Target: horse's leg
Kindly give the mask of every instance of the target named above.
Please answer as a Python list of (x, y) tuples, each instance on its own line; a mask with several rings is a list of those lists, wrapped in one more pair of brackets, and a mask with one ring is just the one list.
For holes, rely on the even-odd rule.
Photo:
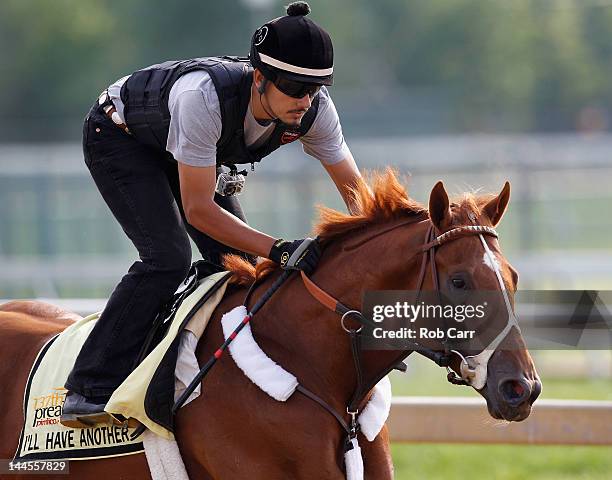
[(377, 437), (371, 443), (360, 434), (359, 441), (362, 452), (364, 464), (364, 476), (365, 480), (391, 480), (394, 478), (393, 465), (390, 450), (389, 438), (387, 426), (385, 425)]
[[(217, 450), (208, 453), (218, 456), (207, 465), (203, 465), (201, 459), (181, 450), (184, 462), (190, 478), (195, 478), (203, 480), (236, 480), (240, 479), (257, 480), (310, 480), (314, 479), (337, 480), (345, 480), (345, 476), (337, 466), (336, 457), (332, 452), (326, 455), (319, 448), (307, 449), (297, 449), (290, 452), (285, 449), (281, 450), (274, 449), (261, 438), (258, 445), (253, 448), (240, 443), (225, 447), (223, 451)], [(211, 474), (208, 469), (214, 469), (215, 473)]]

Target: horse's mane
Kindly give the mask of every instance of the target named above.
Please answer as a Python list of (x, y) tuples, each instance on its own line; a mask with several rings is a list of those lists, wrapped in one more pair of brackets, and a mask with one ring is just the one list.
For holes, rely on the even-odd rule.
[[(360, 179), (351, 190), (351, 197), (357, 211), (352, 214), (344, 213), (318, 204), (319, 220), (314, 227), (314, 234), (319, 236), (325, 242), (335, 240), (370, 226), (404, 218), (419, 216), (428, 217), (428, 211), (422, 204), (410, 198), (394, 170), (388, 167), (382, 172), (374, 172), (368, 175), (367, 179)], [(234, 255), (225, 255), (223, 263), (225, 268), (234, 273), (230, 283), (244, 286), (249, 285), (256, 279), (261, 278), (277, 268), (276, 263), (266, 259), (258, 263), (256, 267), (241, 257)], [(459, 200), (451, 204), (454, 222), (468, 223), (467, 218), (468, 211), (480, 215), (482, 208), (492, 196), (488, 195), (477, 195), (473, 193), (465, 193)]]

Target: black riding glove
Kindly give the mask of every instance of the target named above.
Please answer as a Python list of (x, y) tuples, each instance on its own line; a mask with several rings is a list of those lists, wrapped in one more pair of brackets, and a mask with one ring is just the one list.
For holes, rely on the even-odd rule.
[(286, 241), (282, 239), (278, 239), (274, 244), (270, 251), (268, 258), (280, 264), (281, 267), (286, 270), (302, 270), (306, 273), (311, 273), (316, 267), (319, 261), (321, 253), (318, 243), (315, 239), (308, 238), (291, 241)]

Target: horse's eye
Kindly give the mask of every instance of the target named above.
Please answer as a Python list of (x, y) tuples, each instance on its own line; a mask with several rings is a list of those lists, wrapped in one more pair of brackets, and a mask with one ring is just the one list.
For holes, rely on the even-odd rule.
[(454, 288), (461, 289), (465, 289), (466, 287), (466, 283), (464, 279), (460, 278), (453, 278), (452, 280), (452, 284)]

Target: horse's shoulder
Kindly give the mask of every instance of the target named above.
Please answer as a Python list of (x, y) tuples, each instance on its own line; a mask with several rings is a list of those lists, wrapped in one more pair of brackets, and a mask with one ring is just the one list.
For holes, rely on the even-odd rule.
[(0, 319), (12, 317), (9, 315), (2, 315), (2, 313), (17, 315), (35, 321), (52, 324), (55, 326), (66, 327), (72, 323), (81, 319), (81, 317), (75, 313), (63, 309), (54, 305), (39, 301), (27, 300), (21, 301), (13, 301), (0, 305)]

